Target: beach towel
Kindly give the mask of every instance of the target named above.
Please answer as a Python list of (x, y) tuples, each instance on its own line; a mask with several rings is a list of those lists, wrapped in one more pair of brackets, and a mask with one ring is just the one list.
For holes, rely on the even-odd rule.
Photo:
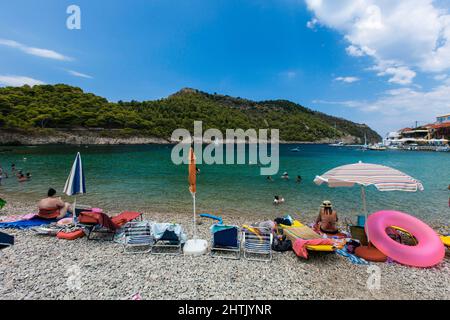
[(45, 225), (48, 225), (57, 221), (57, 219), (44, 219), (37, 216), (34, 216), (33, 218), (26, 220), (22, 220), (11, 222), (4, 222), (0, 223), (0, 228), (7, 229), (7, 228), (16, 229), (28, 229), (34, 227)]
[(335, 252), (340, 255), (346, 258), (351, 262), (354, 264), (365, 265), (369, 265), (369, 262), (362, 258), (356, 256), (350, 253), (343, 249), (337, 249)]
[(235, 228), (234, 226), (225, 225), (221, 224), (212, 224), (210, 228), (211, 233), (219, 232), (220, 231)]
[(187, 237), (181, 225), (177, 224), (167, 223), (155, 223), (151, 225), (152, 231), (152, 236), (153, 234), (155, 240), (159, 240), (164, 237), (165, 240), (166, 235), (167, 237), (168, 232), (175, 234), (178, 239), (180, 239), (181, 244), (182, 243), (186, 243)]
[(16, 215), (6, 216), (0, 217), (0, 223), (3, 222), (14, 222), (24, 220), (29, 220), (35, 217), (37, 215), (33, 213), (32, 214), (20, 215)]
[(297, 238), (294, 243), (293, 245), (293, 249), (297, 256), (303, 257), (303, 258), (307, 259), (308, 257), (308, 252), (306, 248), (307, 245), (333, 245), (334, 241), (330, 239), (321, 239), (323, 238), (317, 239), (305, 239)]

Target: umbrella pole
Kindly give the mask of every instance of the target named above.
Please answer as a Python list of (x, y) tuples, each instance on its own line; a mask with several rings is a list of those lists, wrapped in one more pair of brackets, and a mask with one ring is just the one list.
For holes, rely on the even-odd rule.
[[(366, 223), (367, 223), (368, 216), (366, 200), (366, 195), (365, 188), (362, 184), (361, 186), (361, 194), (363, 205), (363, 209), (365, 217)], [(367, 229), (366, 232), (369, 243), (369, 234)]]
[(196, 204), (195, 193), (192, 193), (193, 201), (193, 210), (194, 218), (193, 222), (194, 220), (194, 225), (193, 234), (194, 234), (193, 238), (195, 241), (197, 237), (196, 232)]
[(75, 211), (76, 205), (76, 197), (75, 195), (72, 209), (72, 220), (75, 226), (77, 225), (76, 210)]

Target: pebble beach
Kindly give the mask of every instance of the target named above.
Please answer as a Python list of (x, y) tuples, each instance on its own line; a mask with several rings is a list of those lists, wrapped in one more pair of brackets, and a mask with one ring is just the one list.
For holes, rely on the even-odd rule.
[[(106, 240), (89, 240), (85, 237), (74, 241), (61, 240), (55, 237), (38, 235), (29, 230), (3, 230), (15, 237), (15, 245), (0, 251), (0, 300), (19, 299), (113, 299), (128, 300), (137, 295), (143, 299), (343, 299), (450, 299), (450, 254), (447, 249), (445, 260), (436, 267), (424, 269), (407, 267), (394, 263), (373, 263), (381, 272), (381, 280), (379, 288), (368, 289), (367, 282), (372, 271), (366, 266), (353, 264), (345, 258), (336, 254), (311, 253), (308, 260), (297, 257), (292, 251), (282, 253), (274, 252), (272, 262), (249, 261), (243, 258), (236, 260), (213, 258), (208, 255), (197, 257), (178, 255), (124, 254), (122, 245)], [(144, 219), (161, 222), (177, 222), (183, 225), (189, 237), (192, 237), (192, 215), (188, 212), (172, 213), (144, 212)], [(0, 212), (1, 216), (34, 212), (35, 202), (9, 202)], [(255, 215), (234, 215), (223, 215), (224, 222), (240, 225), (253, 223), (268, 218)], [(199, 237), (210, 240), (209, 228), (211, 221), (200, 221), (198, 228)], [(117, 210), (108, 211), (109, 215), (119, 214)]]

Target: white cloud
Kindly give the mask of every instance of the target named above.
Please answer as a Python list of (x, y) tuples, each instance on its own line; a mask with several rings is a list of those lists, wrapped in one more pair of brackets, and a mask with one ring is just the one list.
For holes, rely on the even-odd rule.
[(309, 20), (306, 25), (307, 27), (308, 28), (314, 30), (315, 30), (315, 28), (319, 21), (315, 18), (314, 18), (310, 20)]
[(67, 70), (67, 71), (69, 74), (74, 76), (83, 78), (92, 79), (93, 77), (87, 74), (79, 72), (72, 70)]
[(32, 47), (23, 44), (12, 40), (6, 39), (0, 39), (0, 45), (6, 46), (12, 48), (17, 49), (27, 54), (45, 58), (64, 61), (69, 61), (73, 59), (69, 57), (55, 51), (47, 49)]
[(281, 72), (279, 75), (286, 78), (290, 79), (294, 79), (297, 75), (297, 72), (295, 71), (289, 70), (287, 71)]
[(442, 81), (447, 79), (447, 75), (445, 74), (439, 74), (433, 77), (436, 81)]
[(450, 113), (450, 83), (437, 86), (428, 91), (404, 87), (386, 91), (375, 100), (371, 101), (348, 100), (344, 101), (327, 101), (319, 100), (313, 101), (314, 103), (336, 105), (357, 109), (364, 114), (365, 122), (380, 132), (386, 132), (396, 130), (406, 126), (410, 126), (416, 121), (433, 123), (435, 121), (435, 117), (441, 114), (446, 114)]
[(381, 68), (383, 69), (377, 74), (380, 76), (388, 75), (392, 77), (388, 80), (389, 82), (404, 85), (410, 84), (412, 83), (415, 76), (416, 76), (416, 72), (413, 71), (408, 68), (403, 66), (399, 67), (392, 66), (392, 67)]
[(44, 84), (44, 82), (28, 77), (24, 76), (8, 75), (0, 75), (0, 85), (9, 86), (22, 86), (26, 84), (31, 86)]
[(358, 77), (348, 76), (344, 77), (337, 77), (333, 80), (338, 81), (339, 81), (347, 83), (351, 83), (361, 80)]
[(437, 8), (431, 0), (417, 0), (399, 1), (377, 0), (306, 0), (307, 6), (314, 14), (320, 24), (335, 29), (344, 35), (349, 44), (346, 50), (349, 55), (357, 57), (366, 56), (372, 57), (379, 76), (390, 76), (389, 82), (405, 85), (410, 84), (415, 76), (416, 69), (425, 72), (442, 72), (450, 68), (450, 15), (447, 10)]

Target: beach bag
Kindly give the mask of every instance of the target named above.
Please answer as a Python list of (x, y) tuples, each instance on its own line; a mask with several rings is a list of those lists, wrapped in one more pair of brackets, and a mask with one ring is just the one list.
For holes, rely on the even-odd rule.
[(279, 252), (283, 252), (292, 250), (292, 242), (289, 240), (287, 240), (285, 235), (281, 236), (282, 237), (275, 236), (272, 245), (272, 250)]

